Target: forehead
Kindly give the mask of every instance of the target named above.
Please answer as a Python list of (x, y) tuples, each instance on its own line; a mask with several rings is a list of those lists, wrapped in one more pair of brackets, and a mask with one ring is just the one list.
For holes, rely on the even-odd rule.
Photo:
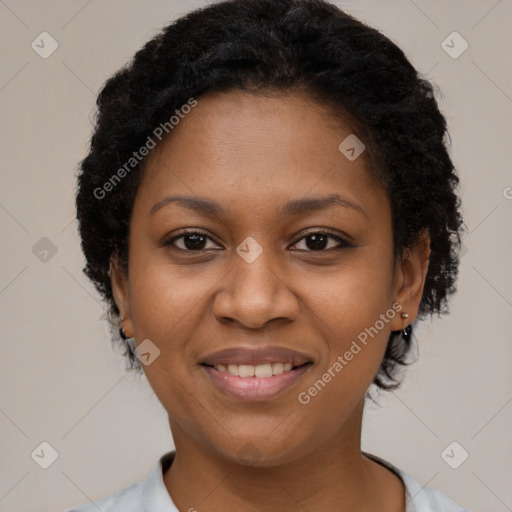
[(149, 155), (137, 200), (145, 205), (146, 210), (170, 193), (213, 197), (229, 210), (250, 209), (255, 214), (288, 199), (313, 195), (317, 196), (338, 193), (355, 202), (374, 202), (385, 193), (368, 171), (364, 152), (354, 160), (350, 160), (339, 149), (341, 143), (354, 135), (350, 126), (304, 93), (282, 93), (258, 95), (237, 91), (205, 95), (199, 98), (197, 106), (182, 118), (172, 131)]

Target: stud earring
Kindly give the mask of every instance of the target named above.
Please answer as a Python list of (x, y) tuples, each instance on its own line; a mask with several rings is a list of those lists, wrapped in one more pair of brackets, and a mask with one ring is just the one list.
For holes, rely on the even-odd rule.
[[(410, 324), (404, 327), (401, 332), (402, 336), (402, 337), (407, 344), (410, 342), (411, 335), (412, 331), (412, 328)], [(409, 314), (406, 312), (402, 312), (401, 315), (401, 319), (405, 319), (409, 318)]]

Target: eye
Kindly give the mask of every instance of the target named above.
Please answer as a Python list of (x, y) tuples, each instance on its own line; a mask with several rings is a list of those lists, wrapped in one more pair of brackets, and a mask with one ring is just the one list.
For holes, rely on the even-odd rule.
[[(182, 232), (178, 235), (171, 238), (163, 243), (164, 246), (170, 246), (171, 248), (188, 252), (200, 251), (212, 249), (212, 247), (207, 247), (207, 242), (209, 241), (214, 242), (211, 238), (203, 232), (195, 230), (188, 230)], [(178, 241), (181, 242), (181, 248), (174, 243)], [(217, 244), (214, 245), (218, 247)]]
[[(216, 249), (218, 246), (206, 233), (196, 230), (187, 230), (163, 242), (163, 246), (187, 252), (198, 252), (206, 250)], [(294, 249), (297, 250), (304, 250), (307, 252), (322, 252), (338, 250), (353, 246), (350, 242), (339, 236), (324, 230), (318, 230), (307, 234), (295, 242), (292, 247), (304, 241), (306, 249)], [(212, 242), (215, 247), (208, 247), (208, 242)], [(335, 242), (334, 247), (332, 247), (333, 242)], [(329, 248), (329, 240), (331, 244)]]
[[(296, 245), (304, 240), (304, 243), (307, 249), (295, 249), (298, 250), (306, 250), (306, 252), (316, 252), (338, 250), (354, 246), (343, 238), (327, 231), (315, 231), (307, 234), (292, 245)], [(329, 240), (337, 242), (337, 246), (329, 247)]]

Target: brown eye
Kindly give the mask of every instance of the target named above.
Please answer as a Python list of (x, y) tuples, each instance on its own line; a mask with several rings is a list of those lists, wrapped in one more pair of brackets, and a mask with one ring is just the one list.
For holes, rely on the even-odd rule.
[[(304, 247), (294, 250), (302, 250), (308, 252), (326, 252), (338, 250), (354, 246), (340, 236), (324, 231), (315, 231), (307, 234), (293, 244), (294, 247), (304, 240)], [(197, 252), (214, 249), (219, 247), (208, 235), (200, 231), (185, 231), (171, 238), (163, 243), (163, 245), (179, 251), (188, 252)], [(208, 242), (213, 245), (208, 246)]]
[[(327, 232), (318, 231), (316, 232), (311, 232), (297, 241), (294, 245), (295, 245), (304, 240), (305, 249), (297, 249), (300, 250), (306, 250), (307, 252), (336, 250), (352, 246), (351, 244), (339, 236), (331, 234)], [(334, 248), (331, 244), (329, 248), (329, 240), (335, 241)]]
[[(213, 247), (207, 247), (208, 241), (214, 242), (211, 238), (202, 232), (194, 231), (187, 231), (175, 236), (164, 243), (163, 246), (169, 246), (172, 248), (188, 252), (201, 251), (211, 249)], [(179, 245), (175, 244), (179, 241)]]

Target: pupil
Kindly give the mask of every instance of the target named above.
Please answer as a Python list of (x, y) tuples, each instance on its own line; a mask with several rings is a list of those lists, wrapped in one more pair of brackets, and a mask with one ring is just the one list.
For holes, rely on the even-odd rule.
[[(205, 242), (205, 236), (198, 234), (188, 234), (184, 236), (184, 243), (187, 249), (192, 250), (202, 250)], [(321, 250), (325, 248), (328, 237), (324, 234), (310, 234), (306, 239), (306, 244), (309, 249), (316, 250)]]
[(204, 245), (205, 240), (205, 236), (198, 234), (187, 234), (184, 238), (184, 244), (187, 249), (189, 249), (194, 250), (192, 249), (200, 250), (204, 247), (201, 246)]
[[(324, 234), (311, 234), (313, 235), (309, 235), (306, 239), (306, 244), (309, 249), (317, 249), (315, 250), (323, 249), (325, 248), (328, 237)], [(311, 241), (313, 243), (308, 243)]]

